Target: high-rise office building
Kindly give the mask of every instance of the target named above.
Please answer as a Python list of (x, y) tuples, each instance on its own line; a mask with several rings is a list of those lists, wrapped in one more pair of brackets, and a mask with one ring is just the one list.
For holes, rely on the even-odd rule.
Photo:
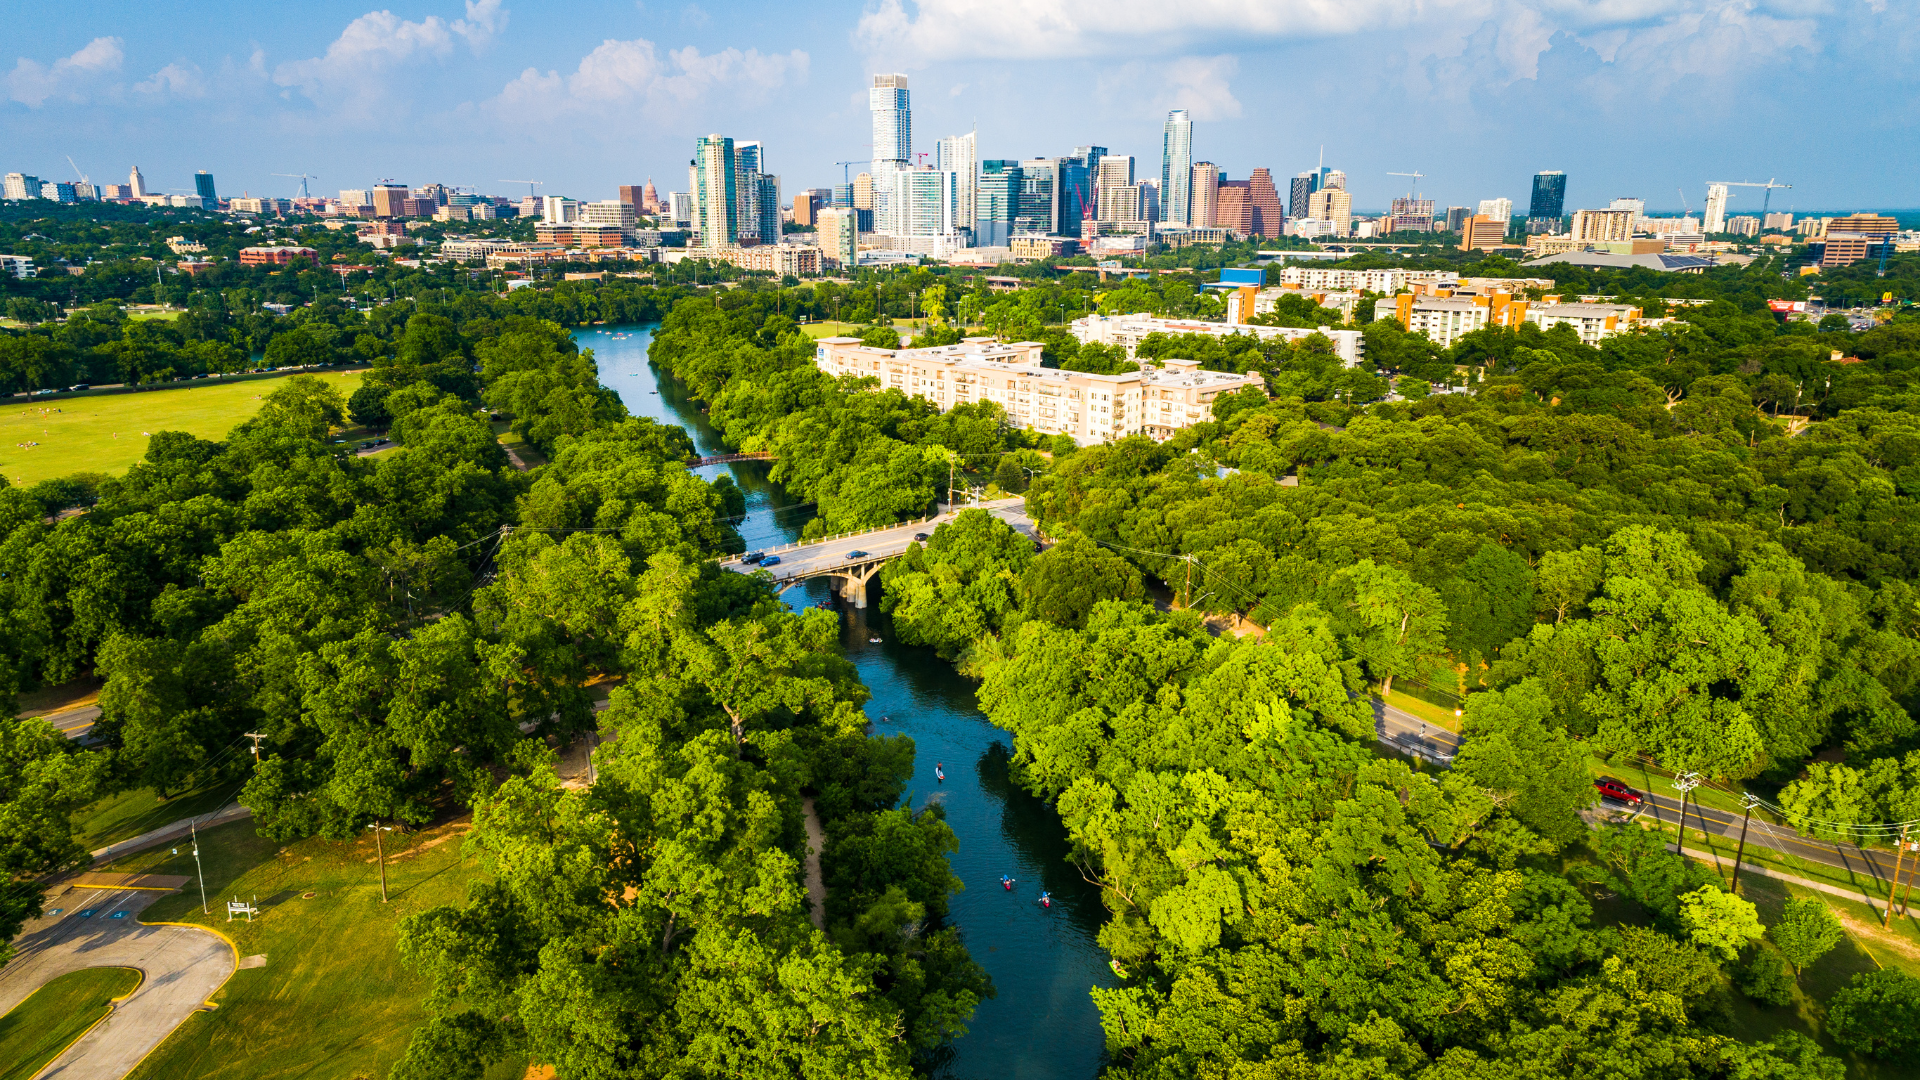
[[(650, 192), (643, 194), (643, 187), (636, 185), (617, 185), (617, 201), (633, 206), (636, 214), (647, 212), (651, 209), (650, 204)], [(649, 180), (648, 188), (652, 186)]]
[(1534, 175), (1529, 206), (1527, 226), (1528, 233), (1548, 233), (1558, 231), (1564, 214), (1566, 175), (1560, 171), (1543, 171)]
[(671, 192), (666, 203), (666, 213), (675, 225), (690, 227), (693, 221), (695, 200), (693, 192)]
[(1190, 169), (1190, 185), (1189, 189), (1190, 205), (1189, 223), (1196, 227), (1210, 227), (1218, 223), (1219, 190), (1224, 179), (1221, 169), (1212, 162), (1195, 162)]
[(1347, 235), (1351, 226), (1351, 195), (1342, 188), (1328, 186), (1310, 195), (1308, 218), (1329, 222), (1332, 226), (1332, 235), (1343, 237)]
[(1172, 224), (1190, 224), (1191, 205), (1192, 123), (1186, 110), (1171, 110), (1163, 128), (1163, 158), (1159, 189), (1160, 220)]
[(196, 194), (202, 199), (206, 209), (218, 209), (218, 197), (216, 193), (214, 178), (210, 172), (202, 170), (195, 173), (195, 184)]
[(1506, 198), (1481, 200), (1478, 207), (1478, 216), (1489, 221), (1495, 221), (1504, 225), (1511, 220), (1513, 205), (1511, 200)]
[(1269, 170), (1265, 168), (1255, 168), (1248, 179), (1249, 197), (1252, 208), (1251, 234), (1264, 238), (1271, 239), (1283, 236), (1286, 214)]
[(1312, 172), (1297, 173), (1291, 180), (1288, 201), (1288, 216), (1295, 218), (1305, 218), (1308, 213), (1309, 198), (1315, 189), (1317, 174)]
[(1203, 224), (1224, 228), (1241, 238), (1253, 235), (1254, 215), (1249, 181), (1222, 180), (1214, 182), (1210, 200), (1201, 183), (1201, 165), (1195, 165), (1194, 199), (1196, 226), (1202, 224), (1198, 219), (1208, 200), (1213, 203), (1209, 219)]
[(387, 182), (374, 185), (370, 192), (375, 217), (381, 218), (406, 217), (405, 200), (411, 197), (410, 189), (404, 185)]
[(895, 170), (891, 175), (892, 187), (888, 199), (890, 226), (884, 231), (896, 237), (912, 240), (951, 239), (956, 232), (958, 175), (953, 171), (923, 168)]
[(858, 230), (858, 219), (859, 211), (851, 207), (822, 209), (817, 216), (817, 239), (823, 255), (838, 262), (842, 267), (849, 268), (857, 265)]
[(1725, 184), (1710, 184), (1708, 188), (1704, 215), (1703, 232), (1709, 235), (1726, 231), (1726, 204), (1730, 194), (1729, 186)]
[(1320, 171), (1320, 184), (1316, 190), (1324, 190), (1329, 189), (1346, 190), (1347, 182), (1347, 176), (1343, 170), (1322, 167)]
[(132, 189), (132, 198), (141, 198), (149, 194), (146, 187), (144, 178), (137, 165), (130, 169), (129, 185)]
[(559, 195), (542, 196), (541, 205), (541, 219), (545, 222), (560, 224), (573, 222), (579, 220), (579, 205), (575, 200)]
[(735, 246), (739, 237), (738, 198), (736, 187), (738, 177), (733, 139), (715, 133), (697, 140), (695, 157), (691, 163), (694, 174), (693, 228), (698, 232), (700, 246), (706, 251)]
[(37, 177), (30, 174), (16, 173), (7, 173), (4, 178), (4, 198), (8, 200), (26, 200), (39, 198), (42, 185), (42, 181)]
[(956, 180), (956, 205), (955, 228), (972, 232), (974, 224), (978, 170), (977, 147), (977, 132), (969, 132), (963, 135), (950, 136), (937, 142), (934, 165), (937, 170), (955, 173)]
[(762, 163), (763, 145), (757, 141), (747, 140), (734, 143), (734, 165), (736, 172), (734, 188), (736, 204), (735, 217), (739, 240), (761, 241), (759, 225), (759, 199), (760, 191), (759, 176), (763, 172)]
[(1139, 179), (1137, 185), (1140, 191), (1142, 221), (1159, 222), (1164, 220), (1161, 212), (1162, 200), (1159, 180), (1154, 178)]
[(1457, 233), (1461, 232), (1467, 219), (1474, 214), (1471, 208), (1459, 206), (1449, 206), (1446, 212), (1445, 219), (1445, 231)]
[(904, 167), (911, 163), (911, 112), (907, 75), (897, 74), (874, 74), (869, 98), (872, 117), (872, 153), (874, 172), (878, 175), (889, 166)]
[(1106, 156), (1107, 148), (1098, 146), (1075, 147), (1071, 154), (1059, 160), (1058, 184), (1061, 206), (1057, 227), (1061, 235), (1082, 236), (1084, 222), (1097, 218), (1097, 180), (1099, 164)]
[(1003, 247), (1008, 245), (1018, 207), (1022, 184), (1021, 163), (1015, 160), (994, 159), (982, 162), (976, 188), (974, 215), (974, 231), (976, 247)]
[(1036, 158), (1020, 160), (1020, 191), (1013, 221), (1012, 233), (1053, 234), (1059, 228), (1061, 205), (1058, 185), (1059, 161), (1053, 158)]
[(855, 176), (852, 182), (851, 205), (855, 208), (869, 211), (874, 209), (874, 178), (872, 174), (864, 172)]
[(1095, 199), (1098, 219), (1104, 221), (1138, 220), (1138, 191), (1133, 191), (1130, 197), (1131, 209), (1127, 215), (1121, 217), (1109, 209), (1109, 193), (1118, 193), (1134, 187), (1134, 158), (1130, 156), (1108, 156), (1101, 157), (1095, 177)]
[(815, 215), (819, 205), (816, 201), (816, 195), (810, 190), (795, 193), (792, 204), (792, 221), (797, 226), (806, 227), (815, 225)]

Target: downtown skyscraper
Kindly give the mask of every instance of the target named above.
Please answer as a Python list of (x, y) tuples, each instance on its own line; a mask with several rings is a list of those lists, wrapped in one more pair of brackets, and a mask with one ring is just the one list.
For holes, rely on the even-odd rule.
[(911, 163), (911, 114), (908, 78), (905, 74), (894, 73), (873, 75), (869, 98), (872, 121), (872, 173), (879, 178), (887, 168), (906, 168)]
[(1192, 204), (1191, 194), (1192, 146), (1192, 122), (1186, 109), (1170, 111), (1164, 127), (1163, 138), (1163, 160), (1160, 184), (1160, 220), (1169, 224), (1185, 225), (1190, 223)]

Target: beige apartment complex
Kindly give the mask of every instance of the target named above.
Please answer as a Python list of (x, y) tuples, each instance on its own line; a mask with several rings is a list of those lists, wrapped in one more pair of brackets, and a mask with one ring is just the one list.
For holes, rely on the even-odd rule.
[(1145, 313), (1112, 315), (1089, 315), (1073, 321), (1069, 329), (1078, 341), (1122, 346), (1130, 357), (1146, 337), (1155, 333), (1177, 336), (1195, 334), (1219, 337), (1235, 334), (1253, 335), (1264, 341), (1277, 339), (1293, 342), (1318, 334), (1331, 340), (1335, 353), (1346, 367), (1357, 366), (1364, 351), (1363, 332), (1355, 329), (1282, 327), (1161, 318)]
[(970, 338), (958, 345), (892, 350), (863, 345), (858, 338), (823, 338), (817, 343), (816, 367), (832, 377), (876, 378), (879, 388), (896, 389), (909, 396), (923, 397), (943, 411), (971, 402), (992, 401), (1000, 406), (1014, 424), (1049, 435), (1067, 434), (1082, 446), (1138, 435), (1164, 440), (1182, 428), (1211, 419), (1214, 400), (1249, 386), (1264, 390), (1264, 381), (1258, 373), (1235, 374), (1200, 370), (1198, 361), (1170, 359), (1161, 367), (1115, 375), (1101, 375), (1041, 367), (1042, 345), (1030, 342), (1002, 343), (990, 338)]

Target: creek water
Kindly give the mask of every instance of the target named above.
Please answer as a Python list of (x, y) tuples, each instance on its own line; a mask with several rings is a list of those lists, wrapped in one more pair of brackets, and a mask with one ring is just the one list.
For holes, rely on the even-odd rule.
[[(864, 612), (840, 604), (843, 648), (873, 696), (865, 709), (879, 732), (905, 733), (916, 741), (916, 771), (905, 797), (914, 806), (940, 802), (960, 844), (950, 863), (966, 888), (953, 896), (949, 921), (959, 928), (972, 955), (990, 974), (998, 995), (979, 1006), (967, 1033), (935, 1072), (945, 1080), (1092, 1080), (1103, 1062), (1103, 1034), (1088, 989), (1117, 984), (1094, 937), (1106, 914), (1096, 891), (1065, 858), (1069, 849), (1064, 829), (1051, 807), (1012, 785), (1008, 777), (1009, 739), (976, 708), (973, 685), (929, 649), (898, 644), (879, 605), (877, 577)], [(727, 452), (704, 415), (673, 379), (662, 376), (647, 360), (651, 325), (578, 329), (577, 343), (593, 352), (603, 384), (617, 392), (631, 413), (685, 428), (702, 456)], [(742, 462), (704, 468), (704, 475), (729, 470), (747, 498), (747, 514), (739, 529), (750, 549), (796, 541), (813, 512), (769, 479), (766, 463)], [(825, 579), (791, 587), (782, 598), (796, 611), (832, 597)], [(1002, 874), (1017, 879), (1011, 891), (1001, 887)], [(1052, 894), (1052, 908), (1039, 904), (1043, 891)]]

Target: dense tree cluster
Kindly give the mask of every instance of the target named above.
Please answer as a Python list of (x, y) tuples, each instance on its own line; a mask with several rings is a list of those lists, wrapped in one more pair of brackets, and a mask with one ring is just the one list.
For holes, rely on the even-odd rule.
[[(683, 431), (630, 416), (562, 326), (526, 313), (554, 300), (521, 293), (351, 311), (320, 305), (279, 326), (269, 352), (289, 339), (332, 350), (359, 346), (369, 373), (349, 402), (321, 374), (291, 377), (222, 442), (162, 432), (128, 474), (0, 490), (0, 696), (94, 672), (104, 678), (97, 749), (76, 748), (39, 720), (11, 723), (0, 746), (0, 850), (10, 887), (0, 905), (0, 936), (37, 912), (39, 892), (24, 879), (74, 864), (70, 811), (104, 792), (150, 786), (164, 798), (232, 764), (241, 732), (262, 733), (262, 752), (240, 795), (263, 836), (350, 838), (375, 821), (417, 824), (471, 806), (484, 874), (466, 904), (424, 912), (404, 927), (403, 958), (434, 979), (433, 1020), (419, 1032), (396, 1076), (472, 1075), (509, 1053), (557, 1065), (569, 1076), (730, 1074), (899, 1077), (923, 1068), (993, 990), (943, 917), (955, 880), (944, 861), (957, 842), (939, 810), (896, 807), (913, 763), (911, 739), (867, 737), (862, 688), (827, 613), (789, 614), (764, 581), (721, 572), (710, 556), (739, 548), (740, 491), (686, 470), (694, 446)], [(593, 788), (561, 788), (545, 748), (594, 730), (606, 735)], [(398, 450), (364, 458), (331, 437), (350, 415), (387, 425)], [(550, 459), (529, 473), (512, 468), (494, 433), (496, 416)], [(809, 815), (823, 832), (824, 907), (809, 901), (803, 879)], [(593, 685), (616, 682), (610, 709), (596, 712)], [(643, 311), (673, 297), (633, 292)]]

